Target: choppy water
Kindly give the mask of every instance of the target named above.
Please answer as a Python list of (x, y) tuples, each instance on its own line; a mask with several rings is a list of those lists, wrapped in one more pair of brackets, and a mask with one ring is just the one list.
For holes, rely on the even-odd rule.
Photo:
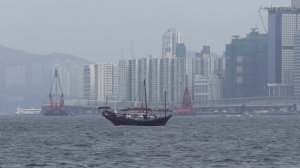
[(39, 116), (0, 116), (0, 167), (6, 168), (13, 167), (103, 167), (109, 168), (114, 167), (124, 168), (129, 167), (145, 168), (152, 167), (206, 167), (281, 167), (285, 168), (292, 167), (300, 167), (300, 116), (266, 116), (244, 117), (203, 116), (191, 117), (173, 117), (165, 127), (115, 127), (100, 116), (49, 117)]

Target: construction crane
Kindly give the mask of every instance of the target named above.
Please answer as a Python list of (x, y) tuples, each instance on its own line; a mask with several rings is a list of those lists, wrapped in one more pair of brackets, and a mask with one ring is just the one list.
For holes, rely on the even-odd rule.
[(259, 16), (264, 30), (265, 34), (267, 34), (267, 30), (264, 22), (263, 17), (261, 12), (265, 10), (265, 8), (261, 7), (260, 8), (258, 11)]
[(256, 26), (255, 28), (251, 28), (252, 33), (253, 32), (256, 32), (258, 29)]

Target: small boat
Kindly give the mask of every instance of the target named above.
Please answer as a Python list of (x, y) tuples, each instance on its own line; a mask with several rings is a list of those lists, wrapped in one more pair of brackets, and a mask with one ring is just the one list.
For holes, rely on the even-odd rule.
[[(45, 116), (66, 116), (70, 114), (68, 112), (64, 105), (64, 101), (62, 89), (57, 69), (55, 69), (54, 77), (53, 80), (50, 93), (49, 95), (50, 103), (50, 108), (47, 109), (44, 113)], [(53, 89), (53, 87), (55, 92), (54, 94), (52, 93)]]
[[(172, 112), (172, 111), (166, 108), (166, 91), (165, 94), (165, 108), (163, 109), (152, 109), (147, 107), (146, 88), (145, 81), (144, 79), (145, 97), (145, 105), (146, 107), (136, 108), (131, 108), (121, 109), (122, 113), (115, 113), (110, 107), (106, 106), (97, 108), (104, 111), (102, 111), (102, 116), (109, 120), (116, 126), (124, 125), (133, 126), (164, 126), (172, 116), (171, 114), (167, 114), (168, 112)], [(156, 115), (157, 112), (164, 112), (164, 115)]]

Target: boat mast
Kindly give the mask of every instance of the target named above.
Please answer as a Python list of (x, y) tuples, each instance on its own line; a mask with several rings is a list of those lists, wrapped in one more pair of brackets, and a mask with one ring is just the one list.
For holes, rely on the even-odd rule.
[(55, 101), (54, 103), (55, 99), (53, 102), (53, 96), (55, 95), (52, 94), (53, 86), (55, 85), (54, 81), (55, 83), (55, 74), (52, 81), (51, 89), (49, 94), (50, 102), (50, 106), (51, 112), (53, 112), (55, 107), (54, 108), (55, 105)]
[(58, 95), (58, 88), (57, 84), (58, 86), (57, 79), (57, 69), (55, 69), (55, 80), (56, 78), (55, 83), (55, 108), (57, 108), (58, 104), (58, 97), (57, 99)]
[(146, 113), (146, 117), (147, 115), (147, 101), (146, 88), (146, 82), (144, 78), (144, 91), (145, 101)]
[(167, 91), (165, 91), (165, 105), (164, 103), (165, 107), (165, 118), (166, 116), (166, 109), (167, 111), (166, 106), (166, 95)]
[(107, 103), (108, 97), (106, 95), (105, 99), (106, 97), (105, 101), (106, 99), (105, 103), (105, 107), (107, 107)]

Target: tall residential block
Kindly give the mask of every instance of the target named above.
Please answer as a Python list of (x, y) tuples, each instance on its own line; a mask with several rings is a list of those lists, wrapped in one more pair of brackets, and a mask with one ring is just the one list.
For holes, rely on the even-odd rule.
[(148, 98), (149, 103), (154, 106), (158, 106), (159, 105), (160, 95), (160, 75), (159, 66), (160, 68), (160, 58), (150, 58), (149, 61), (149, 68), (148, 72), (149, 72), (148, 76), (148, 80), (147, 84), (148, 84), (147, 88)]
[(97, 100), (98, 92), (98, 86), (97, 82), (98, 82), (96, 77), (98, 76), (97, 73), (98, 73), (97, 66), (96, 64), (88, 64), (90, 65), (85, 65), (83, 68), (83, 89), (82, 94), (83, 92), (83, 98), (86, 100)]
[(137, 102), (142, 103), (144, 100), (144, 80), (146, 80), (146, 82), (150, 82), (146, 79), (148, 79), (148, 59), (146, 58), (142, 58), (137, 60), (138, 64), (137, 69), (137, 89), (136, 87), (137, 91)]
[(119, 78), (118, 81), (118, 89), (119, 89), (118, 93), (119, 97), (118, 99), (122, 101), (128, 101), (129, 97), (128, 80), (128, 72), (129, 74), (128, 67), (128, 60), (120, 60), (118, 66), (118, 74)]
[(97, 70), (98, 70), (97, 82), (98, 86), (98, 91), (97, 99), (100, 101), (105, 101), (107, 97), (108, 98), (111, 98), (113, 94), (114, 84), (114, 66), (115, 65), (107, 63), (109, 64), (100, 64), (96, 65), (98, 66)]

